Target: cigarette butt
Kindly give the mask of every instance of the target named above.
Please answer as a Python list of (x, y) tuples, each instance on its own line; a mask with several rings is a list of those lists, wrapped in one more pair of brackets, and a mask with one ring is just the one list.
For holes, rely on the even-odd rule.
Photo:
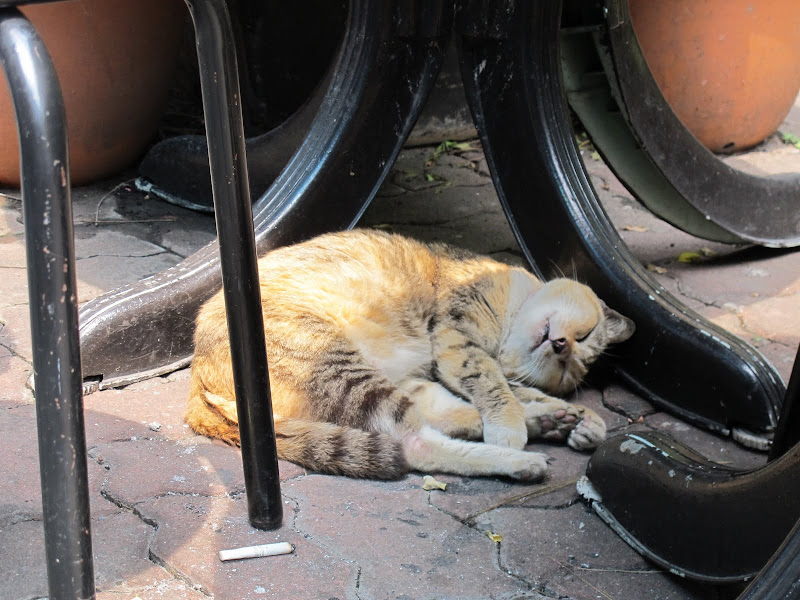
[(219, 551), (219, 560), (225, 561), (252, 558), (270, 556), (293, 553), (294, 549), (293, 545), (287, 542), (280, 542), (278, 543), (266, 544)]

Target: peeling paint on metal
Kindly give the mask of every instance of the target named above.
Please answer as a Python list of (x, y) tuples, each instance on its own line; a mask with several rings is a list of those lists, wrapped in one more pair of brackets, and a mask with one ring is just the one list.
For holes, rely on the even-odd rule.
[(620, 447), (620, 451), (624, 453), (629, 452), (632, 454), (636, 454), (644, 448), (645, 446), (631, 439), (627, 439), (621, 443)]

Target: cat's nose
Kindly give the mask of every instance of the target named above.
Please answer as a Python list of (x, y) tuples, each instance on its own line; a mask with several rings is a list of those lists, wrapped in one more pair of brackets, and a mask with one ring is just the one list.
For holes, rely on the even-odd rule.
[(559, 338), (554, 340), (550, 340), (553, 348), (554, 353), (560, 354), (567, 348), (568, 344), (566, 338)]

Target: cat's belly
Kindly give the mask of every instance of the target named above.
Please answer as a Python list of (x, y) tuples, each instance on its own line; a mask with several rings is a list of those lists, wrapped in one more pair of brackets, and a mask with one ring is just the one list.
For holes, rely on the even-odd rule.
[(427, 339), (397, 338), (379, 340), (353, 340), (355, 344), (368, 364), (379, 370), (394, 384), (408, 377), (419, 377), (428, 373), (432, 362), (432, 355), (430, 343)]

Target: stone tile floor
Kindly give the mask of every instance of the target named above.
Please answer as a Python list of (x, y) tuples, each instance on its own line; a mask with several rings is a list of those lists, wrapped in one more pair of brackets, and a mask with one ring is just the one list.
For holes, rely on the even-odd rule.
[[(119, 389), (87, 395), (85, 408), (98, 597), (104, 600), (310, 598), (399, 599), (647, 598), (667, 600), (731, 597), (736, 588), (721, 589), (683, 581), (649, 564), (625, 544), (576, 496), (575, 485), (589, 457), (558, 445), (534, 444), (553, 458), (549, 478), (534, 486), (501, 480), (438, 476), (447, 490), (423, 491), (422, 474), (414, 473), (397, 482), (358, 481), (308, 473), (289, 463), (280, 464), (285, 516), (281, 530), (258, 532), (248, 525), (238, 450), (194, 435), (181, 420), (188, 387), (188, 369)], [(605, 166), (587, 152), (586, 163), (596, 188), (626, 243), (664, 286), (693, 309), (758, 346), (787, 380), (800, 337), (800, 253), (712, 244), (676, 230), (637, 205)], [(47, 595), (43, 543), (33, 397), (26, 384), (31, 368), (25, 263), (19, 200), (0, 198), (0, 547), (0, 600), (43, 598)], [(387, 228), (428, 240), (444, 240), (518, 264), (524, 262), (499, 206), (478, 142), (470, 151), (446, 155), (427, 167), (433, 148), (406, 149), (360, 224)], [(120, 182), (122, 177), (74, 191), (80, 301), (170, 267), (214, 237), (213, 220), (149, 197)], [(614, 433), (638, 428), (664, 430), (716, 461), (745, 467), (761, 465), (766, 457), (682, 422), (616, 385), (578, 392), (577, 400), (598, 410)], [(217, 558), (218, 549), (280, 541), (289, 541), (297, 547), (292, 555), (222, 563)], [(769, 153), (800, 155), (793, 147), (766, 145), (762, 162), (769, 164)], [(676, 258), (684, 251), (704, 255), (700, 263), (681, 263)]]

